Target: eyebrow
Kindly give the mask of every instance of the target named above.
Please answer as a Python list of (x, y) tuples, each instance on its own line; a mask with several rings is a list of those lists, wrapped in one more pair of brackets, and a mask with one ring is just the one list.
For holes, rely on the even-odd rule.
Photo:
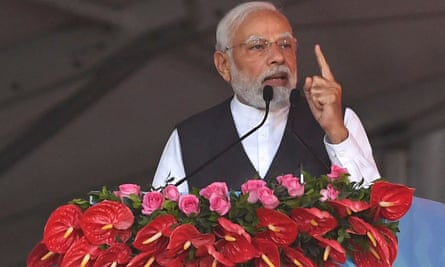
[[(266, 40), (268, 39), (264, 37), (259, 35), (250, 35), (244, 42), (246, 43), (252, 41), (254, 41), (262, 39)], [(287, 32), (286, 32), (279, 34), (279, 35), (277, 39), (288, 38), (294, 38), (294, 37), (291, 33)]]

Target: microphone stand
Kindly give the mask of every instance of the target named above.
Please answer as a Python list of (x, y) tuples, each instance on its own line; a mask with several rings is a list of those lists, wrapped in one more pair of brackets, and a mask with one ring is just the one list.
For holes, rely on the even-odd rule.
[(231, 144), (223, 150), (206, 161), (188, 175), (180, 180), (173, 185), (178, 186), (194, 175), (200, 171), (209, 164), (213, 162), (214, 161), (233, 147), (240, 142), (257, 130), (264, 124), (268, 116), (270, 105), (270, 103), (273, 98), (273, 88), (268, 85), (264, 87), (263, 92), (263, 98), (265, 102), (265, 114), (263, 120), (254, 128)]
[[(330, 168), (327, 163), (323, 161), (309, 146), (294, 130), (294, 110), (298, 101), (299, 101), (300, 96), (300, 92), (302, 89), (302, 84), (298, 83), (297, 84), (297, 88), (296, 88), (291, 91), (290, 98), (290, 105), (291, 103), (290, 111), (291, 113), (289, 117), (290, 123), (290, 131), (292, 134), (300, 143), (305, 149), (308, 152), (329, 172)], [(300, 184), (303, 180), (304, 182), (303, 173), (303, 167), (301, 163), (300, 165)]]

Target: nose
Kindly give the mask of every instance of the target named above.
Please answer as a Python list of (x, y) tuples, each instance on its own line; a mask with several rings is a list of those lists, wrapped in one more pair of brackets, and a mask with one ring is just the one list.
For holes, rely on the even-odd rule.
[(284, 64), (285, 60), (285, 56), (283, 52), (277, 44), (278, 43), (272, 43), (269, 49), (267, 57), (268, 63), (270, 65), (279, 65)]

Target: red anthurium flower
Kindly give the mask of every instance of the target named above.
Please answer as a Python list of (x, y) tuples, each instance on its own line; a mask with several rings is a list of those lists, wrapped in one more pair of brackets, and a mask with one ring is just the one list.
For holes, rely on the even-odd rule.
[(96, 258), (100, 254), (100, 249), (98, 245), (91, 244), (84, 236), (82, 238), (73, 243), (73, 245), (68, 249), (66, 253), (63, 257), (61, 264), (61, 266), (73, 266), (88, 267), (92, 267)]
[[(374, 255), (377, 260), (385, 263), (389, 263), (390, 258), (391, 258), (387, 242), (385, 238), (378, 230), (362, 219), (355, 216), (351, 216), (348, 220), (351, 227), (351, 232), (355, 234), (362, 235), (367, 235), (369, 242), (369, 248), (370, 252)], [(362, 252), (359, 253), (361, 256)]]
[(184, 267), (185, 263), (187, 263), (188, 259), (188, 255), (187, 253), (183, 253), (179, 255), (171, 256), (166, 253), (160, 253), (156, 258), (156, 262), (160, 264), (161, 266), (176, 267)]
[(132, 225), (134, 221), (134, 216), (129, 208), (124, 204), (117, 202), (105, 200), (96, 204), (88, 209), (84, 214), (80, 222), (81, 227), (85, 235), (91, 243), (99, 245), (104, 244), (111, 245), (117, 242), (126, 242), (131, 236), (131, 230), (129, 229)]
[(391, 263), (387, 259), (385, 260), (380, 257), (381, 254), (382, 256), (381, 247), (377, 247), (375, 248), (371, 246), (370, 245), (369, 250), (363, 249), (364, 248), (356, 244), (356, 248), (352, 255), (352, 258), (356, 266), (373, 267), (392, 267)]
[(378, 231), (384, 236), (387, 242), (389, 251), (389, 260), (391, 264), (394, 262), (397, 256), (398, 247), (398, 243), (397, 238), (394, 232), (393, 232), (387, 228), (381, 226), (377, 226)]
[(355, 213), (363, 211), (369, 209), (369, 204), (363, 201), (355, 201), (348, 199), (338, 199), (334, 200), (328, 200), (326, 203), (331, 206), (335, 208), (338, 213), (340, 217), (344, 218), (345, 217), (353, 214), (353, 212)]
[(217, 251), (213, 244), (202, 247), (201, 247), (195, 251), (195, 255), (193, 259), (189, 261), (187, 261), (185, 266), (205, 266), (218, 267), (235, 266), (235, 263), (231, 262), (230, 260), (225, 258), (224, 255)]
[(235, 263), (231, 261), (231, 260), (227, 258), (215, 248), (213, 244), (212, 244), (205, 246), (205, 249), (201, 248), (197, 249), (196, 256), (199, 257), (198, 262), (200, 265), (197, 266), (210, 266), (214, 267), (229, 266), (235, 266)]
[(284, 246), (286, 247), (282, 247), (284, 254), (287, 258), (290, 263), (290, 264), (284, 266), (310, 267), (316, 267), (317, 265), (304, 255), (304, 253), (299, 249), (295, 249), (290, 247)]
[(126, 264), (130, 261), (131, 257), (131, 248), (126, 245), (122, 243), (118, 243), (111, 246), (105, 250), (101, 251), (95, 262), (93, 267), (119, 267), (126, 266)]
[(246, 238), (250, 243), (251, 241), (251, 236), (247, 233), (243, 227), (238, 224), (236, 224), (227, 219), (223, 217), (219, 217), (218, 220), (219, 225), (227, 232), (236, 234), (241, 235)]
[(339, 243), (335, 240), (327, 239), (317, 235), (318, 236), (312, 236), (319, 241), (320, 246), (324, 248), (323, 261), (326, 262), (328, 261), (328, 258), (330, 258), (336, 262), (341, 263), (345, 263), (346, 261), (346, 252), (340, 243)]
[(196, 248), (203, 247), (208, 246), (206, 245), (214, 244), (215, 240), (214, 234), (201, 234), (193, 225), (189, 224), (184, 224), (179, 226), (174, 229), (170, 236), (170, 240), (167, 247), (167, 254), (173, 256), (186, 252), (192, 246)]
[(327, 261), (329, 262), (324, 262), (323, 266), (326, 267), (340, 267), (342, 266), (338, 264), (333, 262)]
[(27, 258), (27, 267), (50, 267), (58, 265), (59, 262), (61, 258), (61, 254), (49, 251), (43, 242), (39, 242), (33, 249), (30, 253)]
[(44, 229), (43, 241), (48, 249), (53, 252), (58, 253), (65, 253), (72, 243), (79, 239), (82, 234), (80, 227), (80, 220), (82, 216), (82, 212), (80, 208), (76, 205), (72, 204), (68, 204), (59, 207), (50, 215)]
[(133, 257), (127, 265), (126, 267), (160, 267), (161, 265), (156, 262), (156, 257), (154, 253), (150, 252), (140, 252), (134, 257)]
[(173, 225), (177, 223), (176, 218), (172, 215), (162, 215), (157, 217), (138, 231), (134, 240), (133, 245), (136, 249), (146, 252), (150, 252), (155, 254), (156, 251), (163, 251), (167, 246), (172, 229)]
[(257, 253), (255, 261), (255, 266), (258, 267), (277, 267), (281, 266), (280, 260), (280, 256), (279, 252), (278, 247), (275, 243), (269, 240), (261, 238), (254, 237), (252, 241), (254, 245), (257, 250)]
[(133, 258), (130, 261), (125, 267), (158, 267), (162, 266), (175, 267), (183, 267), (185, 262), (187, 261), (187, 254), (182, 254), (174, 257), (170, 257), (166, 255), (165, 247), (160, 251), (156, 251), (140, 252)]
[(335, 218), (328, 212), (320, 210), (317, 208), (301, 208), (297, 207), (299, 208), (294, 208), (291, 212), (291, 217), (295, 220), (298, 225), (301, 232), (305, 232), (311, 235), (322, 235), (332, 230), (337, 226), (337, 222)]
[(399, 220), (409, 209), (412, 203), (414, 189), (401, 184), (396, 184), (383, 181), (373, 183), (371, 190), (370, 201), (370, 205), (377, 208), (375, 219), (382, 217), (389, 220)]
[(290, 218), (286, 215), (278, 211), (264, 208), (259, 208), (255, 211), (259, 220), (257, 227), (267, 229), (263, 232), (257, 232), (256, 237), (267, 239), (272, 241), (279, 245), (288, 245), (293, 242), (296, 238), (298, 233), (298, 228), (297, 223)]
[[(185, 265), (185, 267), (197, 267), (206, 266), (206, 267), (210, 265), (203, 265), (203, 263), (202, 262), (198, 260), (193, 260), (195, 261), (187, 262)], [(214, 267), (218, 267), (216, 266), (211, 266)]]
[(232, 223), (230, 220), (220, 217), (218, 219), (219, 227), (215, 231), (216, 235), (218, 235), (221, 239), (217, 241), (215, 245), (220, 252), (227, 258), (236, 263), (241, 263), (249, 260), (253, 258), (256, 250), (253, 246), (250, 241), (251, 239), (247, 232), (240, 225)]

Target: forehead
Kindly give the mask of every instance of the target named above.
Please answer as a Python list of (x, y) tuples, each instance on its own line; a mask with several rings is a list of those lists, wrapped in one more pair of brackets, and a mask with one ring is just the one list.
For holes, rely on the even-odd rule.
[(234, 32), (233, 39), (233, 43), (242, 42), (249, 38), (249, 37), (256, 36), (273, 39), (281, 36), (286, 33), (292, 34), (292, 28), (287, 19), (282, 14), (272, 10), (260, 10), (252, 13), (247, 16)]

